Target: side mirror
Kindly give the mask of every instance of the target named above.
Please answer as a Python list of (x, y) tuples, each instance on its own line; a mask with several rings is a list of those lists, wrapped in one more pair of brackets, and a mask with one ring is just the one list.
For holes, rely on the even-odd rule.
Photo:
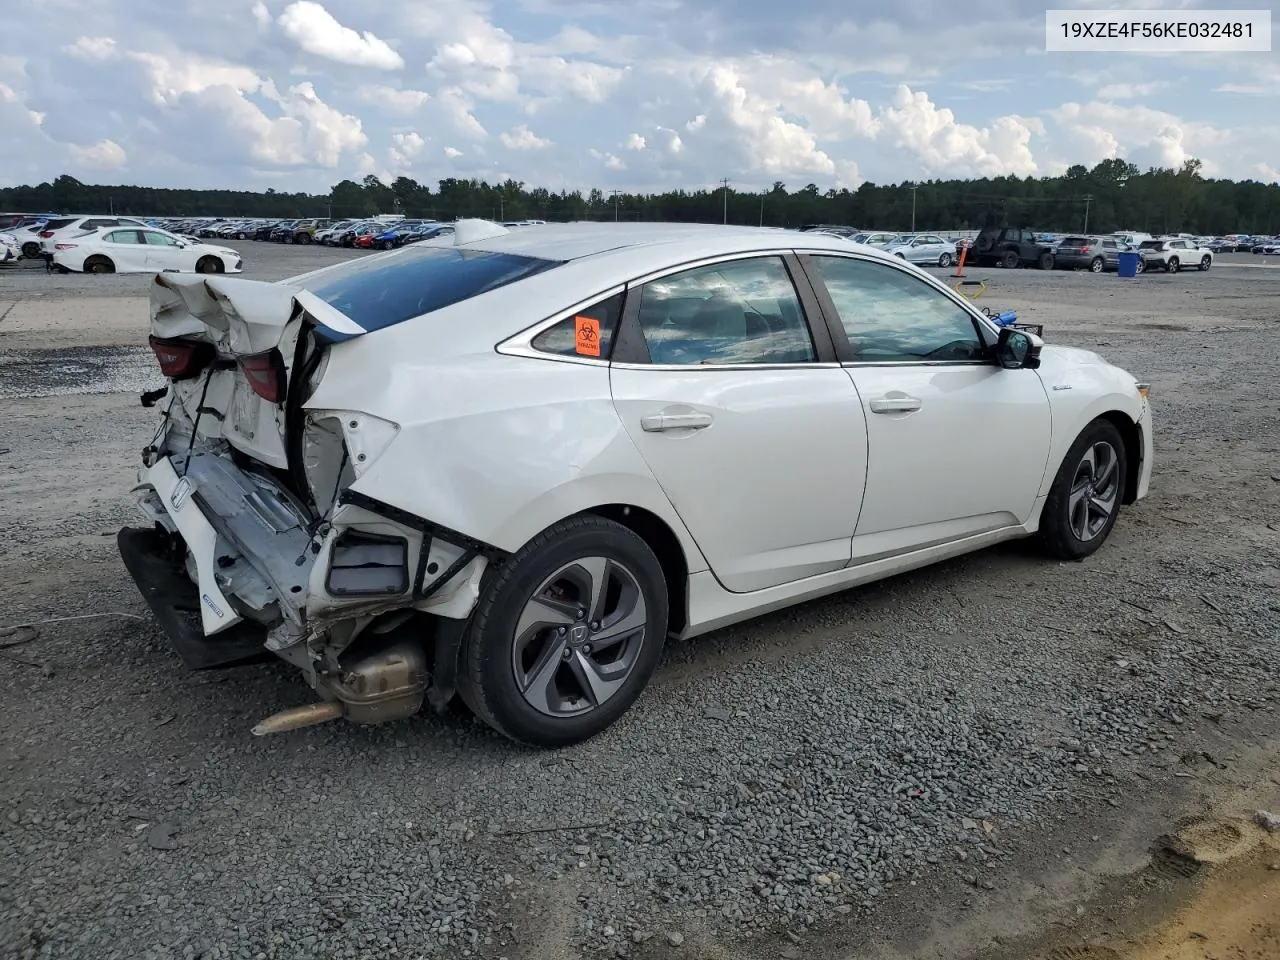
[(1037, 369), (1040, 364), (1040, 352), (1044, 342), (1038, 337), (1025, 331), (1004, 327), (1000, 331), (995, 351), (997, 360), (1004, 369)]

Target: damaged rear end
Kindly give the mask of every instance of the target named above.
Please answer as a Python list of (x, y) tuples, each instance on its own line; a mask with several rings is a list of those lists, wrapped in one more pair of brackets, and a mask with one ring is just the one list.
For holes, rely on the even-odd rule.
[(150, 344), (169, 386), (142, 397), (162, 413), (158, 432), (144, 450), (135, 495), (149, 526), (121, 530), (120, 554), (183, 661), (195, 669), (221, 667), (273, 654), (299, 667), (323, 702), (265, 720), (254, 732), (269, 732), (342, 716), (363, 724), (396, 719), (418, 712), (427, 697), (440, 708), (452, 697), (453, 655), (486, 565), (501, 554), (483, 544), (387, 505), (360, 489), (360, 479), (396, 436), (400, 425), (361, 410), (320, 408), (312, 401), (335, 353), (367, 331), (317, 296), (297, 286), (231, 278), (160, 274), (152, 287)]

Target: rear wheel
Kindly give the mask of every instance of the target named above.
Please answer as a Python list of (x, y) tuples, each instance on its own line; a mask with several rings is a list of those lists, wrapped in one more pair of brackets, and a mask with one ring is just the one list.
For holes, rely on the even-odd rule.
[(1051, 270), (1054, 266), (1054, 255), (1050, 252), (1046, 251), (1041, 253), (1038, 259), (1038, 265), (1041, 270)]
[(1004, 253), (1000, 262), (1002, 267), (1009, 269), (1013, 269), (1017, 267), (1019, 263), (1019, 259), (1017, 251), (1009, 250)]
[(938, 263), (938, 267), (945, 268), (950, 266), (952, 262), (952, 254), (945, 252), (939, 256)]
[(1089, 270), (1094, 273), (1099, 273), (1103, 272), (1104, 266), (1104, 261), (1102, 257), (1095, 257), (1090, 263)]
[(1050, 556), (1065, 560), (1080, 560), (1096, 551), (1110, 534), (1118, 515), (1126, 480), (1126, 466), (1124, 442), (1116, 426), (1103, 418), (1089, 424), (1071, 447), (1057, 473), (1041, 515), (1039, 535), (1042, 546)]
[(1199, 271), (1206, 271), (1211, 268), (1212, 258), (1208, 255), (1204, 255), (1201, 260), (1198, 267)]
[(29, 241), (23, 243), (21, 250), (23, 256), (29, 259), (34, 259), (40, 256), (41, 248), (37, 242)]
[(1178, 257), (1173, 257), (1168, 260), (1166, 270), (1170, 273), (1178, 273), (1180, 269), (1180, 263)]
[(115, 265), (109, 258), (99, 255), (88, 257), (84, 264), (84, 272), (98, 274), (111, 273), (115, 273)]
[(225, 272), (225, 266), (220, 258), (212, 255), (208, 255), (201, 258), (196, 265), (196, 272), (204, 274), (219, 274)]
[(662, 568), (649, 546), (631, 530), (602, 517), (582, 516), (557, 523), (532, 541), (488, 577), (465, 638), (459, 672), (461, 697), (479, 719), (514, 740), (545, 747), (563, 746), (589, 739), (617, 720), (637, 698), (657, 666), (667, 626), (667, 590)]

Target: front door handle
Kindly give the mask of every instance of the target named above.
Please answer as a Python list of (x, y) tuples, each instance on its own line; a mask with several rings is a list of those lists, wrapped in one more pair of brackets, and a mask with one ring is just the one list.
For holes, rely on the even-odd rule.
[(904, 413), (919, 410), (922, 405), (921, 399), (903, 394), (889, 395), (882, 398), (870, 401), (870, 408), (873, 413), (881, 414)]
[(694, 413), (672, 414), (668, 413), (645, 416), (641, 418), (641, 428), (646, 432), (661, 432), (684, 429), (701, 429), (712, 425), (712, 418), (710, 414), (702, 413)]

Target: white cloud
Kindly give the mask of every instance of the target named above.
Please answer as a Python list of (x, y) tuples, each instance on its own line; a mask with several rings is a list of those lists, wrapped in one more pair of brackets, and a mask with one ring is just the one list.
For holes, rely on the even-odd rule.
[(200, 92), (214, 87), (225, 86), (241, 94), (256, 92), (264, 88), (264, 82), (257, 73), (248, 67), (204, 59), (196, 56), (184, 55), (172, 60), (162, 55), (148, 52), (129, 51), (126, 56), (144, 67), (151, 80), (150, 99), (157, 106), (171, 106), (185, 94)]
[(87, 147), (72, 145), (71, 150), (73, 159), (79, 166), (92, 169), (118, 169), (124, 166), (127, 160), (126, 152), (120, 145), (110, 139), (103, 139), (92, 145)]
[(257, 0), (252, 7), (252, 14), (260, 29), (268, 28), (271, 24), (272, 20), (270, 12), (266, 5), (261, 0)]
[(1140, 99), (1151, 96), (1168, 85), (1163, 80), (1137, 83), (1115, 83), (1107, 84), (1099, 88), (1097, 92), (1097, 97), (1106, 100)]
[(625, 149), (632, 150), (644, 150), (646, 147), (646, 138), (636, 133), (630, 134), (625, 143)]
[(285, 34), (307, 52), (344, 64), (384, 70), (396, 70), (404, 67), (404, 59), (384, 41), (369, 31), (361, 33), (343, 25), (332, 16), (325, 7), (313, 0), (296, 0), (285, 8), (277, 21)]
[(1247, 84), (1225, 83), (1214, 88), (1214, 93), (1225, 93), (1252, 96), (1280, 96), (1280, 87), (1266, 84)]
[(389, 151), (391, 166), (396, 169), (403, 169), (411, 167), (414, 160), (422, 154), (425, 149), (427, 141), (415, 131), (392, 134), (392, 145)]
[(412, 115), (421, 109), (431, 98), (428, 92), (412, 89), (398, 89), (380, 85), (372, 85), (359, 87), (358, 96), (363, 102), (383, 109), (390, 113), (398, 115)]
[(524, 124), (502, 133), (499, 138), (505, 148), (515, 150), (533, 150), (544, 149), (551, 146), (551, 141), (536, 135)]
[(472, 112), (473, 104), (457, 87), (450, 87), (437, 93), (436, 100), (446, 119), (456, 131), (474, 139), (486, 139), (489, 133)]
[(111, 37), (80, 37), (73, 43), (63, 48), (64, 52), (80, 59), (91, 61), (105, 61), (115, 56), (117, 52), (117, 42)]
[(1224, 144), (1231, 137), (1227, 132), (1202, 122), (1190, 122), (1170, 113), (1139, 105), (1123, 105), (1099, 101), (1085, 103), (1069, 102), (1049, 111), (1074, 161), (1090, 166), (1105, 158), (1122, 156), (1141, 167), (1148, 166), (1176, 167), (1193, 156), (1205, 160), (1205, 173), (1212, 173), (1216, 165), (1205, 156), (1205, 149)]
[(450, 159), (454, 159), (462, 156), (464, 152), (451, 146), (447, 146), (442, 150), (445, 156)]
[(612, 171), (620, 171), (626, 169), (626, 164), (616, 155), (610, 153), (605, 156), (605, 167)]
[(883, 134), (892, 143), (913, 153), (927, 172), (933, 175), (976, 177), (1009, 174), (1024, 176), (1036, 173), (1038, 169), (1029, 144), (1033, 134), (1039, 132), (1032, 122), (1015, 116), (996, 117), (987, 127), (979, 128), (958, 122), (950, 109), (937, 107), (924, 91), (912, 91), (907, 85), (899, 85), (891, 103), (880, 112), (879, 120)]

